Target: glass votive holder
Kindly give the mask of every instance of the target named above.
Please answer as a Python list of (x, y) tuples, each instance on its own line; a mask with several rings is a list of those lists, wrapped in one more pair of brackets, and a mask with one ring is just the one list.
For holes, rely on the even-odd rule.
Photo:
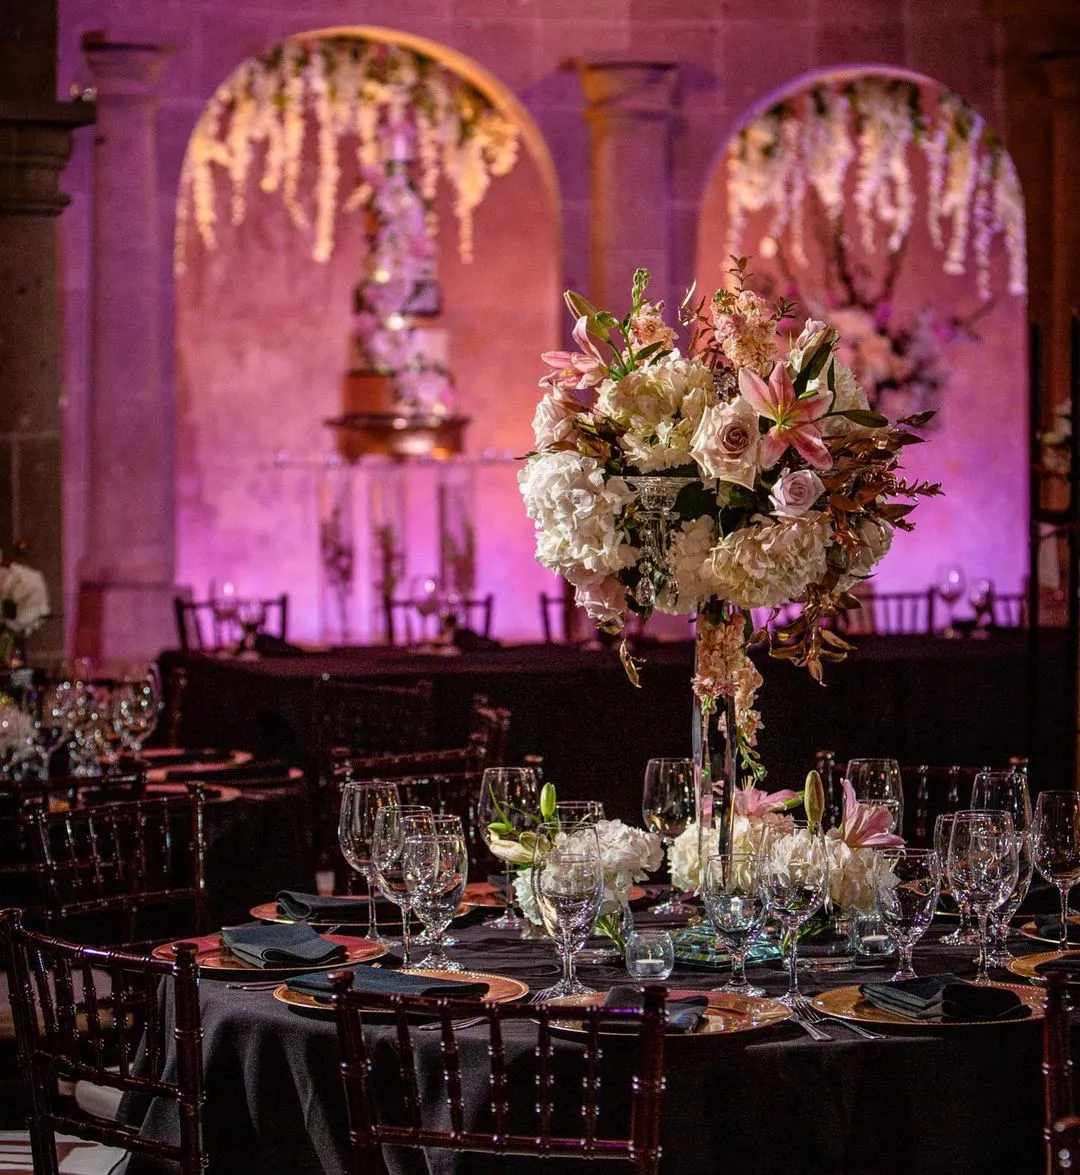
[(860, 956), (883, 956), (892, 954), (896, 949), (883, 920), (877, 912), (861, 912), (856, 914), (854, 927), (856, 951)]
[(666, 930), (642, 929), (629, 934), (625, 941), (625, 961), (626, 969), (631, 978), (640, 981), (659, 981), (667, 979), (674, 968), (674, 945), (670, 935)]

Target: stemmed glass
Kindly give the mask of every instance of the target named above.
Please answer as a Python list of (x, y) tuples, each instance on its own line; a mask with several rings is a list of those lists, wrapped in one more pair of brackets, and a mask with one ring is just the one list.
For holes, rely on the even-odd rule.
[(240, 625), (243, 633), (238, 656), (248, 660), (257, 658), (256, 641), (257, 635), (266, 619), (266, 605), (261, 599), (251, 598), (236, 601), (236, 619)]
[(1016, 835), (1018, 858), (1018, 879), (1014, 889), (994, 916), (991, 923), (991, 938), (993, 945), (988, 962), (995, 966), (1007, 966), (1013, 957), (1007, 946), (1010, 923), (1027, 894), (1033, 874), (1032, 813), (1026, 777), (1022, 771), (999, 770), (979, 772), (974, 779), (971, 801), (972, 810), (1002, 810), (1011, 814)]
[(163, 705), (155, 676), (149, 670), (145, 675), (133, 681), (119, 702), (120, 718), (120, 735), (124, 748), (138, 760), (141, 756), (143, 744), (156, 728)]
[(972, 582), (969, 588), (968, 598), (973, 610), (975, 618), (975, 634), (985, 636), (993, 624), (993, 583), (987, 578)]
[(889, 810), (893, 818), (888, 831), (900, 835), (903, 823), (904, 800), (901, 774), (897, 760), (889, 758), (855, 758), (848, 761), (846, 777), (851, 784), (856, 797), (860, 802), (884, 807)]
[(811, 918), (822, 906), (829, 890), (828, 858), (824, 837), (810, 833), (805, 824), (796, 824), (794, 831), (775, 840), (770, 847), (764, 870), (765, 888), (771, 911), (782, 925), (788, 948), (789, 988), (780, 1001), (795, 1010), (803, 999), (798, 989), (797, 966), (797, 933), (800, 926)]
[[(663, 846), (667, 848), (681, 835), (695, 815), (695, 771), (692, 759), (676, 758), (651, 758), (646, 765), (642, 801), (642, 814), (647, 829), (660, 835)], [(686, 916), (693, 912), (692, 908), (681, 901), (674, 890), (670, 899), (651, 908), (652, 913), (676, 916)]]
[(338, 830), (339, 844), (347, 864), (366, 879), (368, 906), (368, 930), (365, 936), (369, 941), (384, 942), (378, 931), (375, 894), (377, 882), (372, 848), (375, 819), (380, 809), (398, 806), (398, 792), (396, 786), (375, 781), (347, 781), (343, 787)]
[[(491, 825), (504, 836), (510, 833), (520, 833), (538, 818), (538, 784), (535, 769), (527, 767), (485, 768), (482, 776), (477, 816), (480, 835), (490, 850), (492, 840)], [(484, 924), (497, 929), (521, 929), (525, 920), (515, 916), (513, 910), (512, 871), (508, 866), (505, 870), (505, 903), (503, 913)]]
[(568, 800), (557, 802), (554, 819), (556, 823), (565, 828), (572, 828), (581, 823), (594, 823), (605, 818), (604, 802), (595, 800)]
[(709, 921), (714, 931), (723, 941), (731, 956), (732, 970), (729, 981), (717, 990), (727, 993), (755, 996), (765, 995), (764, 989), (749, 984), (745, 972), (746, 955), (760, 934), (768, 911), (768, 906), (761, 858), (752, 854), (737, 853), (711, 856), (706, 863), (701, 894)]
[(424, 805), (398, 805), (381, 806), (376, 813), (372, 835), (372, 861), (375, 868), (375, 878), (379, 891), (402, 910), (402, 969), (411, 968), (410, 918), (411, 898), (403, 871), (403, 855), (406, 837), (405, 819), (414, 815), (431, 815), (431, 809)]
[(56, 751), (70, 739), (74, 729), (74, 713), (72, 702), (74, 687), (70, 681), (64, 681), (45, 687), (39, 698), (38, 715), (35, 724), (35, 742), (41, 761), (41, 772), (44, 779), (50, 778), (52, 759)]
[(899, 964), (890, 981), (895, 982), (917, 977), (911, 960), (915, 945), (931, 925), (941, 887), (941, 862), (938, 853), (932, 849), (903, 848), (883, 850), (879, 861), (888, 867), (880, 871), (875, 880), (875, 902), (888, 933), (899, 948)]
[(957, 929), (941, 938), (940, 943), (945, 946), (978, 946), (978, 934), (972, 919), (972, 912), (969, 904), (965, 898), (953, 892), (948, 876), (947, 863), (954, 813), (945, 813), (937, 816), (935, 820), (933, 846), (938, 853), (942, 868), (942, 887), (939, 897), (948, 895), (957, 906), (960, 920)]
[(221, 595), (211, 592), (211, 606), (215, 621), (216, 638), (219, 648), (219, 655), (226, 655), (228, 651), (226, 646), (230, 640), (234, 638), (238, 603), (234, 586), (230, 581), (223, 585)]
[(962, 595), (966, 585), (966, 578), (962, 567), (955, 565), (943, 565), (938, 569), (936, 590), (939, 597), (949, 605), (949, 617), (947, 625), (941, 635), (947, 639), (956, 639), (961, 635), (954, 625), (955, 605)]
[(1068, 950), (1068, 896), (1071, 889), (1080, 878), (1080, 793), (1072, 791), (1043, 791), (1037, 798), (1033, 825), (1034, 863), (1044, 878), (1059, 889), (1061, 913), (1061, 929), (1060, 950)]
[(462, 966), (448, 957), (445, 950), (444, 932), (461, 900), (467, 880), (468, 858), (463, 834), (442, 832), (433, 834), (407, 834), (402, 856), (403, 877), (413, 907), (426, 929), (431, 950), (417, 966), (421, 968), (460, 971)]
[(574, 955), (586, 942), (601, 906), (603, 894), (603, 868), (595, 825), (581, 824), (567, 830), (551, 822), (540, 827), (535, 845), (531, 877), (534, 897), (545, 929), (554, 941), (559, 952), (562, 970), (560, 981), (540, 994), (543, 1000), (559, 999), (574, 995), (592, 994), (594, 990), (577, 980), (574, 969)]
[(958, 811), (954, 817), (946, 868), (953, 891), (967, 900), (978, 920), (979, 938), (978, 972), (973, 982), (982, 985), (989, 984), (988, 920), (990, 913), (1005, 902), (1016, 885), (1018, 874), (1017, 838), (1011, 815), (1006, 811)]

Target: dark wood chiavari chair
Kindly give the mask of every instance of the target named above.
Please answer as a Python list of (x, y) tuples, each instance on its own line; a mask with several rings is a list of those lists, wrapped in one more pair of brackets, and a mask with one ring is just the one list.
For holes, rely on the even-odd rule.
[(179, 933), (203, 933), (208, 909), (204, 873), (205, 854), (203, 785), (197, 781), (186, 784), (186, 794), (153, 797), (81, 807), (67, 811), (34, 810), (30, 815), (31, 835), (38, 863), (44, 902), (38, 914), (50, 930), (61, 924), (72, 938), (76, 927), (87, 941), (132, 943), (177, 937)]
[(921, 591), (903, 592), (866, 592), (860, 595), (861, 608), (848, 610), (837, 618), (837, 628), (852, 635), (883, 634), (887, 635), (928, 634), (935, 631), (936, 618), (935, 611), (937, 591), (932, 587)]
[[(341, 1068), (349, 1115), (355, 1173), (385, 1172), (382, 1146), (420, 1147), (501, 1155), (536, 1155), (551, 1159), (618, 1160), (643, 1175), (654, 1175), (659, 1170), (664, 1051), (664, 988), (646, 986), (643, 1009), (573, 1008), (573, 1018), (582, 1022), (581, 1046), (574, 1059), (579, 1072), (568, 1080), (563, 1066), (571, 1061), (560, 1056), (560, 1077), (556, 1084), (552, 1022), (568, 1018), (566, 1007), (373, 995), (351, 991), (352, 973), (334, 973), (334, 1002), (343, 1059)], [(417, 1014), (438, 1020), (438, 1103), (432, 1116), (425, 1115), (421, 1076), (425, 1062), (414, 1043)], [(363, 1032), (364, 1016), (371, 1011), (393, 1018), (396, 1048), (393, 1081), (381, 1082), (379, 1059), (370, 1051)], [(504, 1028), (531, 1025), (534, 1035), (516, 1062), (508, 1059)], [(487, 1038), (466, 1040), (458, 1035), (457, 1023), (478, 1018), (487, 1026)], [(627, 1050), (615, 1048), (611, 1037), (600, 1036), (604, 1023), (625, 1028)], [(616, 1115), (614, 1098), (626, 1097), (627, 1117)], [(466, 1105), (466, 1087), (476, 1095), (478, 1105)], [(421, 1032), (428, 1042), (434, 1033)]]
[[(178, 645), (182, 652), (197, 651), (213, 651), (237, 647), (242, 635), (242, 628), (235, 618), (223, 616), (215, 600), (193, 600), (176, 595), (174, 605)], [(287, 592), (278, 596), (260, 599), (265, 611), (265, 619), (258, 630), (282, 641), (287, 641), (289, 600)]]
[(1044, 1096), (1044, 1137), (1047, 1175), (1074, 1175), (1080, 1167), (1080, 1118), (1074, 1115), (1075, 1106), (1073, 1096), (1069, 1022), (1072, 1005), (1069, 995), (1068, 976), (1062, 972), (1049, 971), (1046, 976), (1047, 1001), (1043, 1026), (1042, 1068)]
[(446, 606), (433, 610), (431, 601), (410, 598), (386, 601), (388, 631), (391, 643), (414, 647), (435, 641), (446, 635), (446, 631), (467, 630), (486, 639), (490, 639), (494, 612), (494, 594), (460, 599), (450, 611)]
[[(59, 1132), (175, 1164), (182, 1175), (199, 1175), (207, 1166), (202, 1133), (203, 1095), (202, 1040), (194, 944), (181, 944), (169, 960), (73, 944), (25, 928), (16, 909), (0, 912), (8, 973), (18, 1061), (28, 1086), (30, 1139), (36, 1174), (58, 1175), (55, 1134)], [(87, 1083), (122, 1094), (175, 1100), (179, 1118), (179, 1144), (142, 1136), (138, 1128), (106, 1117), (87, 1114), (59, 1091), (73, 1083)], [(167, 1023), (158, 985), (166, 978), (172, 979), (175, 1019)], [(175, 1070), (166, 1067), (166, 1056), (176, 1054)]]

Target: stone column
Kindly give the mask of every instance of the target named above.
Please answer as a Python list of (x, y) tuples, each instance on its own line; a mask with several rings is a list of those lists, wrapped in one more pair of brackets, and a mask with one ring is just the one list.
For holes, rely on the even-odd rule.
[(38, 665), (63, 656), (64, 622), (60, 420), (60, 339), (57, 288), (57, 217), (69, 200), (59, 189), (59, 179), (70, 154), (72, 131), (94, 120), (92, 102), (57, 103), (55, 6), (30, 0), (7, 5), (0, 47), (0, 558), (25, 562), (46, 575), (53, 616), (29, 640), (31, 660)]
[(155, 45), (113, 44), (88, 37), (82, 45), (97, 87), (98, 121), (93, 163), (93, 240), (91, 266), (91, 366), (88, 421), (88, 466), (86, 546), (81, 571), (76, 649), (100, 664), (147, 660), (176, 641), (172, 609), (174, 566), (174, 509), (171, 444), (172, 422), (167, 413), (162, 379), (155, 111), (166, 50)]
[(1080, 53), (1048, 57), (1043, 62), (1049, 82), (1051, 159), (1050, 289), (1048, 313), (1047, 382), (1054, 403), (1068, 399), (1070, 373), (1070, 321), (1080, 310), (1080, 223), (1076, 217), (1080, 205), (1080, 174), (1075, 164), (1076, 149), (1080, 139)]
[(673, 308), (672, 265), (673, 216), (671, 142), (677, 119), (677, 66), (668, 63), (602, 61), (581, 63), (580, 78), (588, 102), (586, 115), (591, 131), (590, 298), (595, 304), (620, 316), (628, 307), (634, 270), (640, 266), (651, 270), (650, 294)]

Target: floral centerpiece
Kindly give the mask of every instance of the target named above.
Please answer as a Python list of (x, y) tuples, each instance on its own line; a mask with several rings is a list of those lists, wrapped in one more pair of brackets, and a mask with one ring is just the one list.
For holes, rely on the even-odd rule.
[(22, 662), (24, 639), (38, 628), (49, 612), (49, 601), (45, 579), (39, 571), (17, 562), (12, 562), (6, 566), (0, 565), (0, 666), (18, 667)]
[[(821, 679), (824, 662), (842, 659), (851, 647), (833, 626), (837, 613), (859, 604), (848, 591), (872, 573), (920, 496), (938, 494), (939, 485), (902, 479), (898, 459), (929, 416), (922, 414), (893, 423), (868, 408), (866, 397), (850, 370), (836, 359), (838, 332), (823, 321), (809, 320), (782, 354), (778, 334), (794, 313), (784, 298), (772, 306), (747, 287), (746, 260), (738, 257), (731, 271), (734, 286), (695, 306), (688, 294), (679, 316), (688, 336), (683, 350), (661, 304), (646, 299), (648, 271), (635, 273), (630, 311), (621, 319), (568, 292), (578, 350), (542, 355), (549, 370), (533, 423), (536, 445), (518, 476), (526, 508), (535, 525), (537, 559), (572, 583), (577, 601), (601, 626), (618, 633), (632, 612), (647, 620), (653, 611), (697, 616), (697, 659), (693, 685), (701, 719), (702, 816), (699, 831), (709, 823), (707, 792), (719, 786), (718, 808), (724, 844), (729, 843), (735, 803), (735, 752), (756, 780), (764, 774), (755, 748), (760, 721), (754, 702), (761, 678), (746, 649), (757, 641)], [(714, 765), (707, 726), (722, 707), (726, 746), (722, 770)], [(754, 624), (792, 602), (803, 604), (797, 619), (782, 625)], [(638, 669), (622, 642), (623, 662), (635, 683)]]

